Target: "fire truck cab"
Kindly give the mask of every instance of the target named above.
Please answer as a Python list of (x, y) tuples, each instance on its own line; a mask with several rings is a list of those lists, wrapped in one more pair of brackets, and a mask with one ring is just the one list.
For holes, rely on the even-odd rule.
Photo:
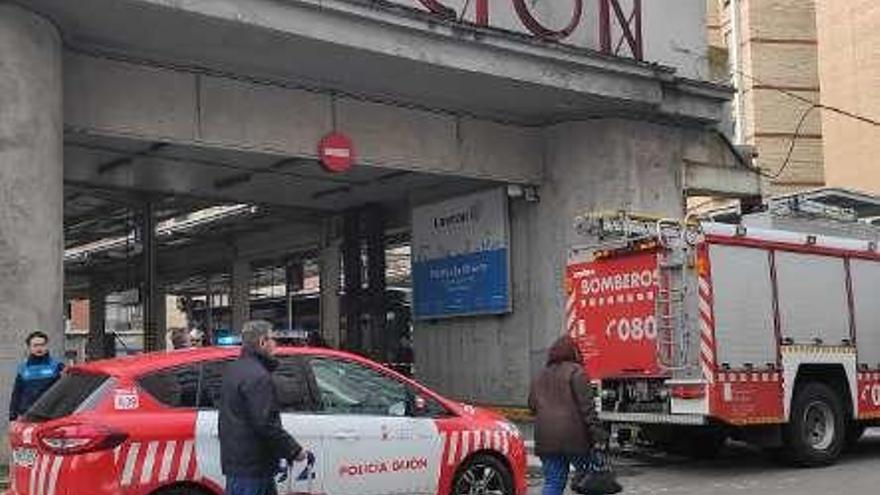
[(781, 450), (797, 465), (810, 466), (833, 464), (847, 444), (858, 439), (866, 427), (880, 420), (880, 255), (876, 239), (834, 236), (743, 225), (656, 219), (618, 213), (581, 216), (577, 221), (578, 231), (594, 241), (573, 251), (567, 267), (565, 328), (578, 344), (587, 371), (599, 389), (600, 415), (623, 439), (633, 433), (664, 448), (701, 457), (714, 454), (729, 436)]

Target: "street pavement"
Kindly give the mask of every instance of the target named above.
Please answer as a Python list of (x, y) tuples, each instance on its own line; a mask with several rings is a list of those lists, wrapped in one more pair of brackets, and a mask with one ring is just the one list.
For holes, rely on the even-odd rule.
[[(880, 494), (880, 429), (868, 430), (862, 441), (835, 466), (816, 469), (799, 469), (786, 466), (757, 450), (737, 445), (729, 447), (718, 459), (709, 461), (694, 461), (681, 458), (658, 455), (628, 456), (617, 460), (617, 467), (625, 495), (731, 495), (754, 494), (831, 495), (869, 495)], [(532, 480), (529, 495), (540, 495), (540, 479)]]

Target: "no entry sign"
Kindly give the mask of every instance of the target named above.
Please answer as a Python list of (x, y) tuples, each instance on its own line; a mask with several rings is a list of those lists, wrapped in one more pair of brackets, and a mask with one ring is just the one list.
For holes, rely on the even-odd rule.
[(351, 139), (346, 135), (338, 132), (334, 132), (325, 136), (320, 142), (318, 148), (318, 153), (322, 164), (327, 171), (334, 173), (340, 173), (345, 172), (351, 169), (353, 165), (355, 157), (353, 145)]

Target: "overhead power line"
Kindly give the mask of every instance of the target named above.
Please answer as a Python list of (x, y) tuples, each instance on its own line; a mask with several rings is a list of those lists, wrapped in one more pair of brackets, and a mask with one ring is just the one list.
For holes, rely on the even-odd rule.
[(807, 118), (813, 110), (821, 107), (817, 104), (813, 104), (803, 112), (792, 136), (790, 140), (789, 147), (786, 156), (778, 170), (772, 174), (768, 174), (760, 171), (761, 175), (771, 180), (775, 180), (781, 177), (791, 162), (792, 157), (797, 141), (801, 135), (802, 130)]
[(752, 75), (740, 70), (735, 70), (735, 72), (752, 81), (766, 87), (765, 89), (769, 89), (783, 94), (789, 97), (808, 104), (812, 106), (848, 117), (873, 126), (880, 127), (880, 121), (851, 111), (834, 106), (815, 102), (790, 90), (774, 87), (766, 82)]

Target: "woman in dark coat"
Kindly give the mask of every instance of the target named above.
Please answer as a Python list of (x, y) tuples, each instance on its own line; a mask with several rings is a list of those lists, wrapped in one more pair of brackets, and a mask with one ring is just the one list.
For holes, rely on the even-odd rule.
[(550, 349), (546, 367), (532, 384), (529, 399), (529, 406), (536, 418), (535, 429), (535, 452), (541, 459), (545, 483), (542, 495), (562, 495), (565, 489), (571, 465), (586, 466), (591, 452), (595, 444), (607, 440), (607, 435), (601, 427), (595, 407), (594, 390), (580, 361), (577, 349), (572, 339), (566, 336), (558, 340)]

